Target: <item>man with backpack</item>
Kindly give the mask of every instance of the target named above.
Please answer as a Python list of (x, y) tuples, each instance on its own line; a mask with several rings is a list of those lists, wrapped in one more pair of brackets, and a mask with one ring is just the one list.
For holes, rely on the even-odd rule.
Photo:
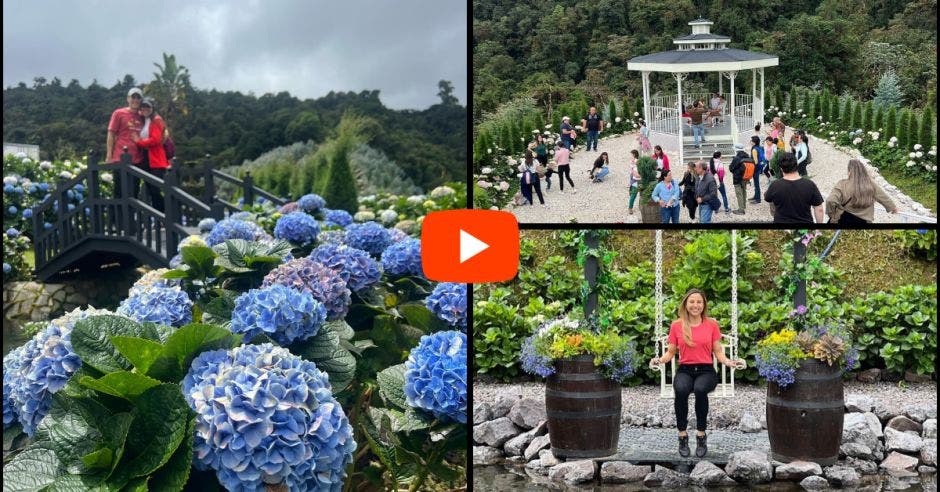
[(769, 164), (766, 159), (764, 149), (760, 142), (760, 137), (756, 135), (751, 137), (752, 146), (750, 153), (752, 158), (756, 165), (756, 166), (753, 176), (755, 191), (754, 197), (751, 199), (751, 203), (757, 204), (761, 203), (760, 175)]
[(746, 152), (742, 143), (736, 143), (734, 146), (735, 154), (728, 168), (732, 174), (733, 182), (737, 204), (737, 208), (731, 212), (737, 215), (741, 215), (745, 214), (746, 206), (746, 188), (747, 184), (752, 178), (755, 172), (756, 164), (753, 157)]

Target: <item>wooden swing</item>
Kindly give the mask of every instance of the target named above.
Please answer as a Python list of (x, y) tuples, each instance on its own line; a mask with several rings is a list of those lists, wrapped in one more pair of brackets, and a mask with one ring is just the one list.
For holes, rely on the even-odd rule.
[[(655, 284), (656, 315), (655, 326), (655, 334), (656, 352), (660, 357), (666, 353), (668, 348), (668, 332), (664, 328), (663, 297), (662, 286), (663, 282), (662, 267), (662, 230), (656, 229), (655, 234), (655, 267), (656, 271)], [(737, 295), (737, 230), (731, 230), (731, 257), (732, 265), (731, 334), (722, 334), (722, 346), (728, 359), (737, 360), (738, 340), (738, 331), (737, 320), (738, 316)], [(650, 369), (659, 370), (661, 377), (661, 390), (660, 397), (666, 399), (674, 397), (673, 384), (677, 368), (677, 356), (670, 361), (668, 370), (665, 364), (659, 365), (650, 365)], [(720, 382), (712, 396), (728, 398), (734, 397), (734, 375), (735, 369), (720, 365)], [(716, 370), (719, 370), (717, 358), (713, 357), (713, 364)], [(671, 373), (667, 379), (667, 370)]]

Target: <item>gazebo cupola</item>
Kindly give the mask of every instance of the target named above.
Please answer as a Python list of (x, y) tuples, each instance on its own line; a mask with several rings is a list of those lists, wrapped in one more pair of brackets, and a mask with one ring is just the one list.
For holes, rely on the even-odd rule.
[(727, 49), (727, 44), (731, 41), (730, 37), (710, 33), (710, 27), (714, 22), (701, 18), (689, 22), (693, 33), (672, 39), (678, 51), (704, 50)]

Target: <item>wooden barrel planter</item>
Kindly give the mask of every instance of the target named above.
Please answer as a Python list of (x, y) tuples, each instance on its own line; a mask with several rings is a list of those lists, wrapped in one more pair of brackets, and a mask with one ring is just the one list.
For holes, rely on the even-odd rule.
[(844, 393), (839, 364), (831, 366), (816, 359), (802, 360), (795, 374), (795, 382), (783, 389), (773, 382), (768, 382), (766, 409), (766, 418), (772, 458), (782, 462), (811, 461), (827, 467), (838, 460), (844, 420)]
[(641, 197), (639, 205), (642, 222), (650, 224), (655, 223), (662, 223), (662, 217), (660, 211), (660, 207), (658, 203), (653, 201), (645, 200)]
[(587, 458), (614, 455), (617, 451), (621, 418), (621, 389), (619, 384), (605, 377), (593, 363), (593, 356), (585, 355), (572, 358), (558, 360), (555, 364), (556, 372), (547, 379), (545, 397), (548, 427), (552, 453), (559, 458)]

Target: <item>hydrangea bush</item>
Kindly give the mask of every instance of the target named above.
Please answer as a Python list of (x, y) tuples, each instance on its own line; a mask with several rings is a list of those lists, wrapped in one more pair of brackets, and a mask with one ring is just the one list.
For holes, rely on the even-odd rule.
[(232, 332), (244, 334), (245, 340), (250, 340), (260, 334), (265, 334), (281, 344), (286, 345), (315, 336), (326, 320), (326, 308), (308, 292), (300, 291), (276, 284), (266, 288), (251, 290), (236, 298), (231, 327)]
[(145, 287), (139, 288), (119, 305), (117, 312), (121, 314), (142, 322), (146, 321), (177, 327), (187, 324), (192, 321), (192, 308), (193, 304), (186, 292), (182, 291), (179, 286), (169, 287), (158, 285), (152, 285)]
[(462, 331), (466, 333), (467, 323), (467, 285), (456, 283), (439, 283), (425, 301), (426, 306), (441, 319), (448, 323), (450, 326), (458, 328)]
[(376, 283), (382, 277), (378, 262), (371, 258), (368, 253), (362, 250), (339, 244), (327, 244), (317, 246), (311, 253), (309, 258), (334, 270), (346, 281), (348, 286), (353, 292), (357, 292)]
[(233, 216), (217, 223), (208, 235), (206, 241), (209, 246), (214, 246), (222, 243), (227, 240), (232, 239), (256, 240), (268, 237), (268, 235), (261, 227), (254, 223), (249, 221), (237, 219)]
[(352, 224), (346, 228), (345, 238), (344, 242), (349, 246), (366, 251), (371, 255), (376, 258), (380, 257), (385, 250), (391, 243), (391, 237), (388, 230), (381, 225), (372, 221), (359, 224)]
[(462, 423), (467, 423), (467, 341), (465, 333), (454, 331), (443, 331), (421, 337), (420, 344), (411, 352), (405, 365), (406, 369), (404, 391), (408, 405), (430, 412), (440, 419), (448, 419)]
[(277, 267), (264, 277), (263, 286), (266, 287), (277, 284), (310, 293), (314, 298), (325, 306), (330, 320), (342, 319), (348, 311), (351, 300), (351, 293), (342, 277), (334, 270), (309, 258), (297, 258)]
[(320, 224), (311, 216), (306, 214), (295, 213), (282, 216), (277, 221), (274, 230), (274, 237), (280, 239), (284, 239), (296, 244), (305, 245), (313, 243), (316, 239), (320, 231)]
[(389, 274), (401, 276), (424, 276), (421, 261), (421, 241), (418, 239), (407, 239), (401, 242), (392, 244), (382, 253), (381, 258), (383, 269)]

